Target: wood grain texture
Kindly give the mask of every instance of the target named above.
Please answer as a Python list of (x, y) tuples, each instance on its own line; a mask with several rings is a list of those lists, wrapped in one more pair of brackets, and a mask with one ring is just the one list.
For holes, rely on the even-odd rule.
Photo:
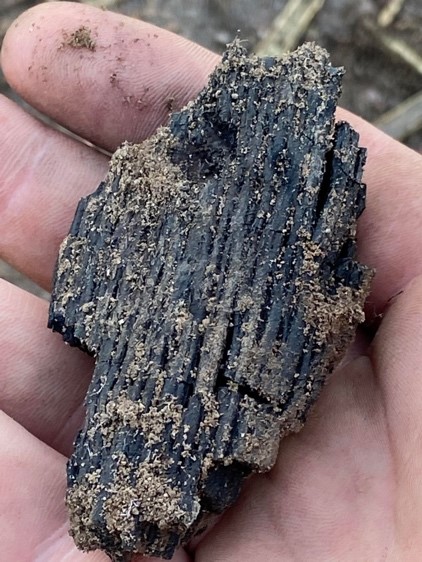
[(205, 526), (211, 515), (222, 512), (235, 501), (244, 479), (253, 472), (270, 470), (275, 462), (280, 438), (301, 428), (326, 378), (354, 335), (356, 325), (363, 320), (363, 307), (371, 272), (355, 261), (356, 221), (365, 205), (365, 186), (360, 182), (366, 152), (358, 146), (358, 134), (346, 123), (333, 123), (342, 72), (331, 66), (326, 52), (310, 43), (281, 59), (250, 57), (237, 42), (231, 45), (207, 86), (194, 102), (171, 118), (170, 124), (141, 145), (124, 145), (112, 158), (109, 174), (97, 191), (80, 202), (70, 233), (60, 249), (48, 326), (62, 334), (65, 341), (96, 355), (96, 367), (86, 401), (87, 417), (68, 467), (68, 503), (74, 539), (81, 549), (104, 549), (116, 560), (128, 560), (134, 551), (170, 559), (176, 548)]

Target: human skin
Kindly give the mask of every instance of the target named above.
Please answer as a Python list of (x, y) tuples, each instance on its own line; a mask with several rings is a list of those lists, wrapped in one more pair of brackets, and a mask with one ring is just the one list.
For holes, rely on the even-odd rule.
[[(369, 149), (364, 179), (368, 185), (367, 208), (359, 222), (359, 258), (377, 271), (367, 306), (368, 325), (358, 333), (357, 343), (328, 382), (303, 431), (282, 441), (277, 464), (270, 473), (251, 477), (237, 502), (206, 535), (178, 552), (174, 561), (221, 562), (305, 562), (422, 561), (422, 485), (422, 189), (422, 158), (352, 114), (339, 110), (338, 118), (346, 118), (361, 133), (361, 144)], [(79, 4), (51, 2), (25, 12), (9, 29), (2, 48), (1, 65), (9, 84), (32, 106), (105, 151), (112, 151), (124, 140), (141, 141), (167, 118), (169, 99), (178, 108), (197, 94), (218, 61), (218, 56), (177, 36), (144, 23)], [(7, 562), (98, 562), (108, 560), (103, 553), (80, 554), (69, 535), (65, 505), (65, 461), (83, 416), (83, 403), (93, 362), (77, 350), (64, 346), (60, 337), (46, 330), (48, 303), (2, 280), (0, 284), (0, 554)], [(105, 155), (39, 122), (10, 100), (0, 96), (0, 256), (48, 290), (60, 242), (67, 234), (78, 199), (93, 190), (106, 173), (108, 159)], [(91, 30), (96, 50), (69, 48), (65, 39), (83, 25)]]

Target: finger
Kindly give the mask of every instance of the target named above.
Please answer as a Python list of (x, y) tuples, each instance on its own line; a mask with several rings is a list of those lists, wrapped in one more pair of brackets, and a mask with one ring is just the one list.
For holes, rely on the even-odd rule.
[(60, 452), (68, 455), (72, 448), (72, 443), (77, 431), (80, 427), (84, 413), (82, 404), (89, 383), (92, 370), (92, 360), (84, 354), (64, 345), (60, 337), (47, 330), (46, 323), (48, 312), (48, 303), (12, 285), (0, 280), (0, 332), (2, 336), (0, 340), (0, 408), (34, 435)]
[(0, 548), (4, 560), (28, 562), (55, 562), (59, 560), (105, 562), (108, 558), (101, 554), (94, 554), (87, 557), (77, 552), (68, 533), (67, 519), (64, 505), (65, 489), (65, 458), (37, 440), (4, 414), (0, 412), (0, 441), (1, 445), (0, 472), (1, 491), (0, 496)]
[[(171, 109), (182, 106), (202, 88), (218, 59), (216, 55), (180, 37), (151, 25), (125, 16), (87, 6), (65, 2), (54, 2), (40, 5), (24, 13), (9, 30), (4, 40), (2, 51), (2, 67), (7, 80), (14, 89), (33, 106), (75, 132), (98, 145), (113, 151), (123, 140), (138, 141), (150, 135), (160, 123), (165, 122)], [(69, 43), (72, 33), (84, 26), (95, 44), (95, 49), (73, 47)]]
[(0, 256), (43, 287), (49, 289), (59, 246), (68, 231), (78, 200), (84, 195), (96, 188), (107, 168), (107, 159), (102, 155), (74, 140), (45, 126), (5, 97), (0, 96), (0, 122), (2, 130), (2, 139), (0, 145)]
[[(66, 459), (35, 438), (5, 414), (0, 412), (0, 548), (3, 560), (25, 562), (107, 562), (110, 558), (99, 551), (88, 554), (78, 551), (68, 533), (68, 519), (64, 503), (66, 485), (65, 470)], [(181, 550), (175, 557), (175, 562), (188, 562), (187, 555)], [(153, 562), (153, 559), (136, 556), (132, 562)]]
[(404, 544), (413, 545), (415, 537), (419, 536), (420, 520), (422, 513), (422, 490), (419, 483), (422, 470), (422, 392), (421, 375), (422, 353), (422, 275), (410, 283), (401, 295), (394, 300), (384, 319), (373, 343), (373, 362), (383, 393), (389, 427), (392, 451), (395, 458), (397, 467), (396, 472), (397, 486), (400, 491), (400, 498), (397, 508), (398, 514), (397, 525)]

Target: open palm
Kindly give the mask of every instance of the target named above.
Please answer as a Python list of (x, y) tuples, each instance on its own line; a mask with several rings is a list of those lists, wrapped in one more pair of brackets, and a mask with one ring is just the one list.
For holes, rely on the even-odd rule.
[[(333, 375), (303, 432), (282, 442), (278, 462), (270, 473), (250, 478), (237, 504), (209, 531), (175, 556), (177, 562), (297, 561), (422, 561), (422, 485), (422, 189), (422, 158), (354, 116), (341, 112), (360, 131), (362, 144), (370, 149), (367, 168), (368, 204), (359, 226), (360, 260), (378, 269), (368, 307), (368, 319), (384, 315), (373, 340), (363, 330), (343, 366)], [(7, 33), (2, 52), (2, 66), (9, 83), (29, 104), (102, 149), (112, 152), (122, 140), (138, 141), (151, 134), (166, 118), (170, 106), (180, 107), (197, 93), (218, 60), (215, 55), (175, 35), (125, 17), (76, 4), (52, 2), (23, 14)], [(3, 281), (0, 285), (0, 558), (6, 562), (107, 561), (101, 552), (84, 554), (76, 550), (69, 535), (64, 504), (66, 459), (83, 416), (83, 400), (92, 368), (91, 359), (63, 345), (61, 338), (46, 331), (47, 303)], [(67, 233), (78, 199), (95, 188), (107, 170), (107, 156), (42, 124), (3, 96), (0, 100), (0, 255), (48, 290), (59, 244)], [(89, 29), (96, 48), (74, 48), (65, 39), (83, 26)]]

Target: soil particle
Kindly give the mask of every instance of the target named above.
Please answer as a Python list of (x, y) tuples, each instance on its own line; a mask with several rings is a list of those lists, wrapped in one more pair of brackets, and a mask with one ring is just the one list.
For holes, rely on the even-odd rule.
[(95, 52), (96, 44), (91, 35), (91, 31), (87, 26), (82, 26), (69, 35), (65, 31), (64, 34), (65, 40), (63, 44), (64, 45), (79, 49), (83, 49), (84, 48)]
[(165, 106), (166, 104), (166, 109), (170, 112), (172, 112), (174, 108), (175, 97), (169, 97), (166, 101)]

